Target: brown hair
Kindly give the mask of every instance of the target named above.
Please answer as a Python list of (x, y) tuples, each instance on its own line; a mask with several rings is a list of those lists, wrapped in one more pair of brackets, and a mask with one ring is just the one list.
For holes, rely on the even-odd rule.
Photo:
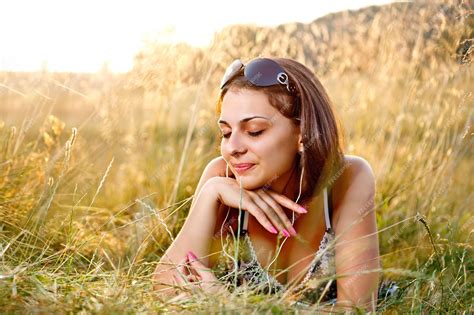
[(215, 111), (220, 115), (223, 99), (227, 91), (231, 88), (257, 90), (266, 94), (271, 105), (296, 124), (300, 125), (304, 150), (303, 154), (297, 156), (298, 174), (302, 173), (300, 164), (304, 165), (305, 170), (303, 180), (302, 191), (299, 204), (307, 204), (312, 197), (318, 195), (328, 183), (332, 185), (334, 178), (344, 162), (343, 143), (343, 136), (340, 129), (340, 123), (334, 112), (332, 103), (326, 91), (318, 79), (309, 68), (294, 60), (285, 58), (270, 58), (277, 62), (288, 74), (290, 81), (296, 88), (296, 96), (289, 93), (284, 85), (277, 85), (266, 87), (258, 87), (246, 80), (242, 73), (231, 79), (228, 83), (220, 92)]

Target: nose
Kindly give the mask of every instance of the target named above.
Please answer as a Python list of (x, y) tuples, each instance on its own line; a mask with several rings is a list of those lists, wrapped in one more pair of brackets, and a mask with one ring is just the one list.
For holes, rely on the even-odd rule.
[(238, 134), (239, 133), (235, 132), (230, 135), (226, 145), (228, 151), (232, 157), (236, 157), (240, 155), (244, 154), (248, 151), (244, 142)]

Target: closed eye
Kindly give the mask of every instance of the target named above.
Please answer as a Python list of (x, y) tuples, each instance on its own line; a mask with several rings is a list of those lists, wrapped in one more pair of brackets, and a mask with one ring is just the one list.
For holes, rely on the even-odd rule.
[(249, 135), (253, 137), (257, 137), (264, 132), (263, 131), (262, 129), (261, 131), (253, 132), (249, 132)]
[[(261, 134), (262, 134), (264, 130), (259, 130), (261, 131), (253, 132), (248, 132), (248, 134), (252, 137), (257, 137)], [(226, 133), (228, 134), (221, 134), (220, 138), (226, 138), (226, 139), (230, 137), (231, 133)]]

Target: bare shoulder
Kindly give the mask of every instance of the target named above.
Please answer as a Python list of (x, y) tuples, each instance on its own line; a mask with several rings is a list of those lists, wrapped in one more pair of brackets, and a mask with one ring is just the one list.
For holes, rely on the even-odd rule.
[(373, 200), (375, 193), (375, 176), (372, 168), (369, 162), (362, 157), (353, 155), (345, 155), (344, 160), (343, 171), (339, 172), (339, 176), (333, 184), (334, 222), (336, 224), (343, 212), (352, 211), (346, 209), (353, 208), (360, 208), (366, 206), (367, 203)]
[(334, 183), (334, 193), (342, 194), (343, 193), (354, 184), (354, 180), (360, 181), (364, 181), (368, 184), (375, 180), (374, 172), (370, 164), (367, 160), (362, 157), (354, 155), (344, 155), (344, 163), (342, 167), (342, 171), (338, 172), (338, 176)]

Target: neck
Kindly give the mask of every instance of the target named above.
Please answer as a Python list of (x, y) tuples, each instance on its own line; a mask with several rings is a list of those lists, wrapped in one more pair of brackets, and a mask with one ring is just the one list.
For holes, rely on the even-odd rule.
[(300, 178), (301, 174), (297, 170), (296, 163), (288, 172), (283, 174), (271, 184), (271, 189), (276, 192), (284, 195), (295, 202), (299, 192), (299, 186)]

